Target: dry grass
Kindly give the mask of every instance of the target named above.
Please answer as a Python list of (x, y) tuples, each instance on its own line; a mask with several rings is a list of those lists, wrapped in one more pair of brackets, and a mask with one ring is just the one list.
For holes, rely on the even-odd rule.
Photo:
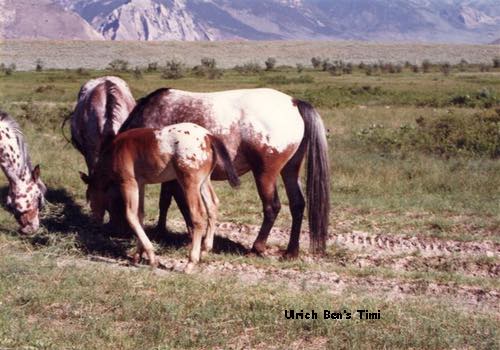
[(103, 69), (114, 59), (123, 59), (130, 62), (131, 67), (139, 66), (146, 67), (149, 62), (158, 62), (163, 65), (166, 60), (177, 58), (191, 66), (199, 64), (202, 57), (215, 58), (220, 67), (227, 68), (253, 61), (263, 63), (269, 57), (277, 58), (277, 65), (289, 65), (294, 66), (298, 63), (310, 66), (312, 57), (316, 56), (349, 62), (358, 63), (362, 61), (366, 63), (374, 63), (379, 61), (403, 63), (407, 61), (413, 64), (421, 63), (425, 59), (435, 62), (443, 62), (458, 63), (462, 58), (471, 63), (491, 63), (493, 58), (499, 55), (498, 45), (456, 45), (434, 44), (397, 44), (342, 41), (312, 41), (302, 42), (288, 41), (270, 42), (266, 41), (260, 42), (241, 41), (233, 42), (181, 42), (177, 41), (155, 42), (76, 41), (17, 41), (10, 40), (0, 42), (0, 62), (8, 64), (15, 63), (20, 70), (31, 70), (35, 68), (35, 61), (41, 58), (45, 68), (72, 69), (80, 68)]

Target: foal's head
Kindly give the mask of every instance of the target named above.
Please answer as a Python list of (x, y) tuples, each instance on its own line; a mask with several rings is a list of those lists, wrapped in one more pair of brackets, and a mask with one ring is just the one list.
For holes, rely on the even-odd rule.
[(95, 173), (90, 175), (80, 172), (80, 176), (82, 180), (87, 186), (86, 195), (86, 199), (90, 206), (93, 220), (100, 224), (102, 224), (104, 220), (104, 216), (109, 202), (108, 193), (111, 189), (110, 182), (104, 177), (99, 175), (99, 173)]
[(46, 189), (40, 178), (40, 169), (38, 165), (30, 172), (25, 173), (19, 181), (12, 181), (9, 187), (9, 192), (7, 198), (7, 207), (13, 214), (21, 227), (20, 232), (26, 234), (35, 232), (39, 226), (39, 212), (42, 208), (44, 203), (44, 197)]

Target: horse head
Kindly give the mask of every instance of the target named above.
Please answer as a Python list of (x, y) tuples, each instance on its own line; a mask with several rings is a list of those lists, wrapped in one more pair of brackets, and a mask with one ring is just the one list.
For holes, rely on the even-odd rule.
[(40, 178), (40, 168), (38, 165), (29, 173), (24, 175), (16, 181), (11, 181), (11, 184), (7, 198), (7, 207), (12, 213), (21, 227), (20, 232), (24, 234), (34, 233), (39, 227), (39, 213), (43, 206), (45, 201), (44, 196), (46, 192), (46, 188)]

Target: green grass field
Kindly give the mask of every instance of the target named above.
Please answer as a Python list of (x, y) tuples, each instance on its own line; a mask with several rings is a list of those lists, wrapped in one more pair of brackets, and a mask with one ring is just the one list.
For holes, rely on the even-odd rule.
[[(461, 71), (454, 67), (448, 76), (433, 67), (429, 73), (413, 73), (409, 67), (396, 74), (376, 72), (370, 76), (355, 66), (353, 73), (339, 76), (308, 68), (298, 73), (293, 67), (245, 74), (229, 68), (220, 79), (210, 79), (187, 72), (183, 78), (175, 80), (162, 79), (161, 72), (142, 72), (140, 77), (132, 72), (53, 70), (21, 72), (0, 76), (0, 108), (14, 116), (23, 127), (34, 163), (41, 163), (43, 179), (48, 186), (48, 208), (44, 210), (41, 231), (32, 237), (19, 237), (14, 217), (0, 209), (0, 349), (130, 349), (140, 347), (147, 349), (209, 349), (354, 348), (491, 349), (500, 347), (500, 253), (500, 69), (480, 73), (478, 65)], [(258, 258), (245, 254), (256, 236), (254, 226), (261, 223), (261, 207), (251, 175), (245, 175), (237, 192), (224, 183), (214, 183), (221, 202), (219, 221), (233, 223), (218, 230), (215, 250), (192, 276), (177, 272), (187, 257), (187, 240), (176, 208), (169, 213), (171, 235), (154, 243), (167, 268), (155, 271), (128, 266), (125, 254), (135, 245), (132, 240), (110, 236), (106, 229), (90, 224), (84, 190), (77, 171), (87, 171), (82, 157), (65, 141), (60, 128), (62, 120), (72, 110), (80, 86), (90, 78), (107, 74), (119, 75), (128, 82), (136, 99), (162, 86), (197, 91), (213, 91), (237, 88), (272, 87), (315, 104), (328, 128), (332, 205), (328, 254), (320, 258), (309, 255), (306, 236), (302, 243), (302, 258), (297, 261), (280, 261), (279, 249), (286, 247), (290, 222), (287, 198), (280, 183), (280, 196), (283, 207), (275, 225), (281, 229), (271, 233), (269, 256)], [(336, 311), (366, 309), (381, 312), (381, 320), (325, 320), (321, 318), (324, 309)], [(147, 193), (147, 224), (152, 227), (157, 217), (158, 186), (151, 186)], [(283, 312), (288, 309), (318, 311), (319, 320), (286, 320)], [(0, 177), (0, 189), (5, 196), (7, 181)]]

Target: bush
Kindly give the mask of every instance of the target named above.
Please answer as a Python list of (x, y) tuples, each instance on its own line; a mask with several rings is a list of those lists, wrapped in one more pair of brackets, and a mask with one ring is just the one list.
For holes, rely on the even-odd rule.
[(275, 58), (271, 57), (269, 57), (265, 62), (266, 70), (269, 71), (274, 69), (276, 65), (277, 61)]
[(297, 63), (296, 65), (296, 69), (298, 73), (302, 73), (304, 69), (305, 68), (303, 64)]
[(37, 72), (39, 72), (43, 70), (44, 66), (44, 64), (42, 60), (41, 59), (37, 59), (35, 63), (36, 67), (35, 68)]
[(404, 125), (399, 128), (387, 128), (382, 125), (374, 125), (359, 131), (356, 135), (360, 142), (371, 149), (384, 153), (398, 153), (403, 156), (417, 152), (429, 154), (445, 158), (449, 158), (458, 156), (500, 158), (500, 110), (494, 111), (489, 110), (472, 116), (462, 116), (446, 115), (433, 120), (428, 120), (422, 117), (416, 118), (416, 125)]
[(147, 72), (156, 72), (158, 69), (158, 62), (149, 62), (147, 68)]
[(183, 77), (184, 77), (185, 70), (185, 66), (182, 62), (175, 59), (166, 62), (166, 65), (162, 72), (162, 73), (161, 77), (165, 79), (179, 79)]
[(499, 103), (497, 96), (491, 91), (487, 88), (483, 88), (473, 94), (461, 94), (453, 96), (450, 100), (450, 104), (462, 107), (467, 107), (474, 108), (478, 107), (483, 108), (491, 108)]
[(412, 72), (417, 73), (421, 72), (420, 71), (420, 69), (418, 65), (413, 65), (412, 68)]
[(136, 66), (134, 70), (133, 71), (133, 75), (135, 79), (142, 79), (143, 77), (142, 71), (141, 71), (140, 67)]
[(430, 61), (426, 59), (422, 63), (422, 69), (423, 73), (429, 73), (432, 65)]
[(469, 64), (465, 59), (461, 59), (461, 60), (458, 65), (458, 68), (460, 72), (463, 72), (467, 70)]
[(201, 65), (195, 66), (192, 70), (195, 75), (195, 76), (202, 77), (206, 77), (210, 79), (215, 79), (219, 78), (223, 75), (223, 71), (222, 70), (217, 68), (217, 64), (215, 59), (211, 58), (202, 58), (201, 61)]
[(238, 72), (242, 74), (249, 74), (258, 73), (262, 71), (262, 68), (259, 63), (253, 62), (249, 62), (247, 63), (246, 63), (242, 66), (235, 66), (234, 69)]
[(479, 68), (480, 72), (489, 72), (491, 68), (489, 65), (485, 64), (481, 64)]
[(78, 75), (83, 76), (88, 76), (90, 75), (89, 71), (81, 67), (76, 70), (76, 71)]
[(0, 72), (4, 73), (6, 75), (12, 75), (12, 74), (16, 69), (16, 65), (13, 63), (8, 66), (7, 66), (3, 63), (1, 63), (0, 66)]
[(493, 68), (500, 68), (500, 57), (496, 57), (494, 58), (493, 59)]
[(442, 64), (441, 63), (440, 70), (445, 76), (448, 76), (450, 74), (451, 70), (451, 66), (449, 62), (446, 62)]
[(312, 58), (311, 59), (311, 63), (314, 69), (319, 69), (321, 66), (323, 62), (321, 58), (319, 57), (314, 57)]
[(118, 71), (125, 72), (129, 70), (129, 62), (125, 60), (119, 59), (115, 59), (108, 64), (108, 69), (112, 70), (113, 71)]

